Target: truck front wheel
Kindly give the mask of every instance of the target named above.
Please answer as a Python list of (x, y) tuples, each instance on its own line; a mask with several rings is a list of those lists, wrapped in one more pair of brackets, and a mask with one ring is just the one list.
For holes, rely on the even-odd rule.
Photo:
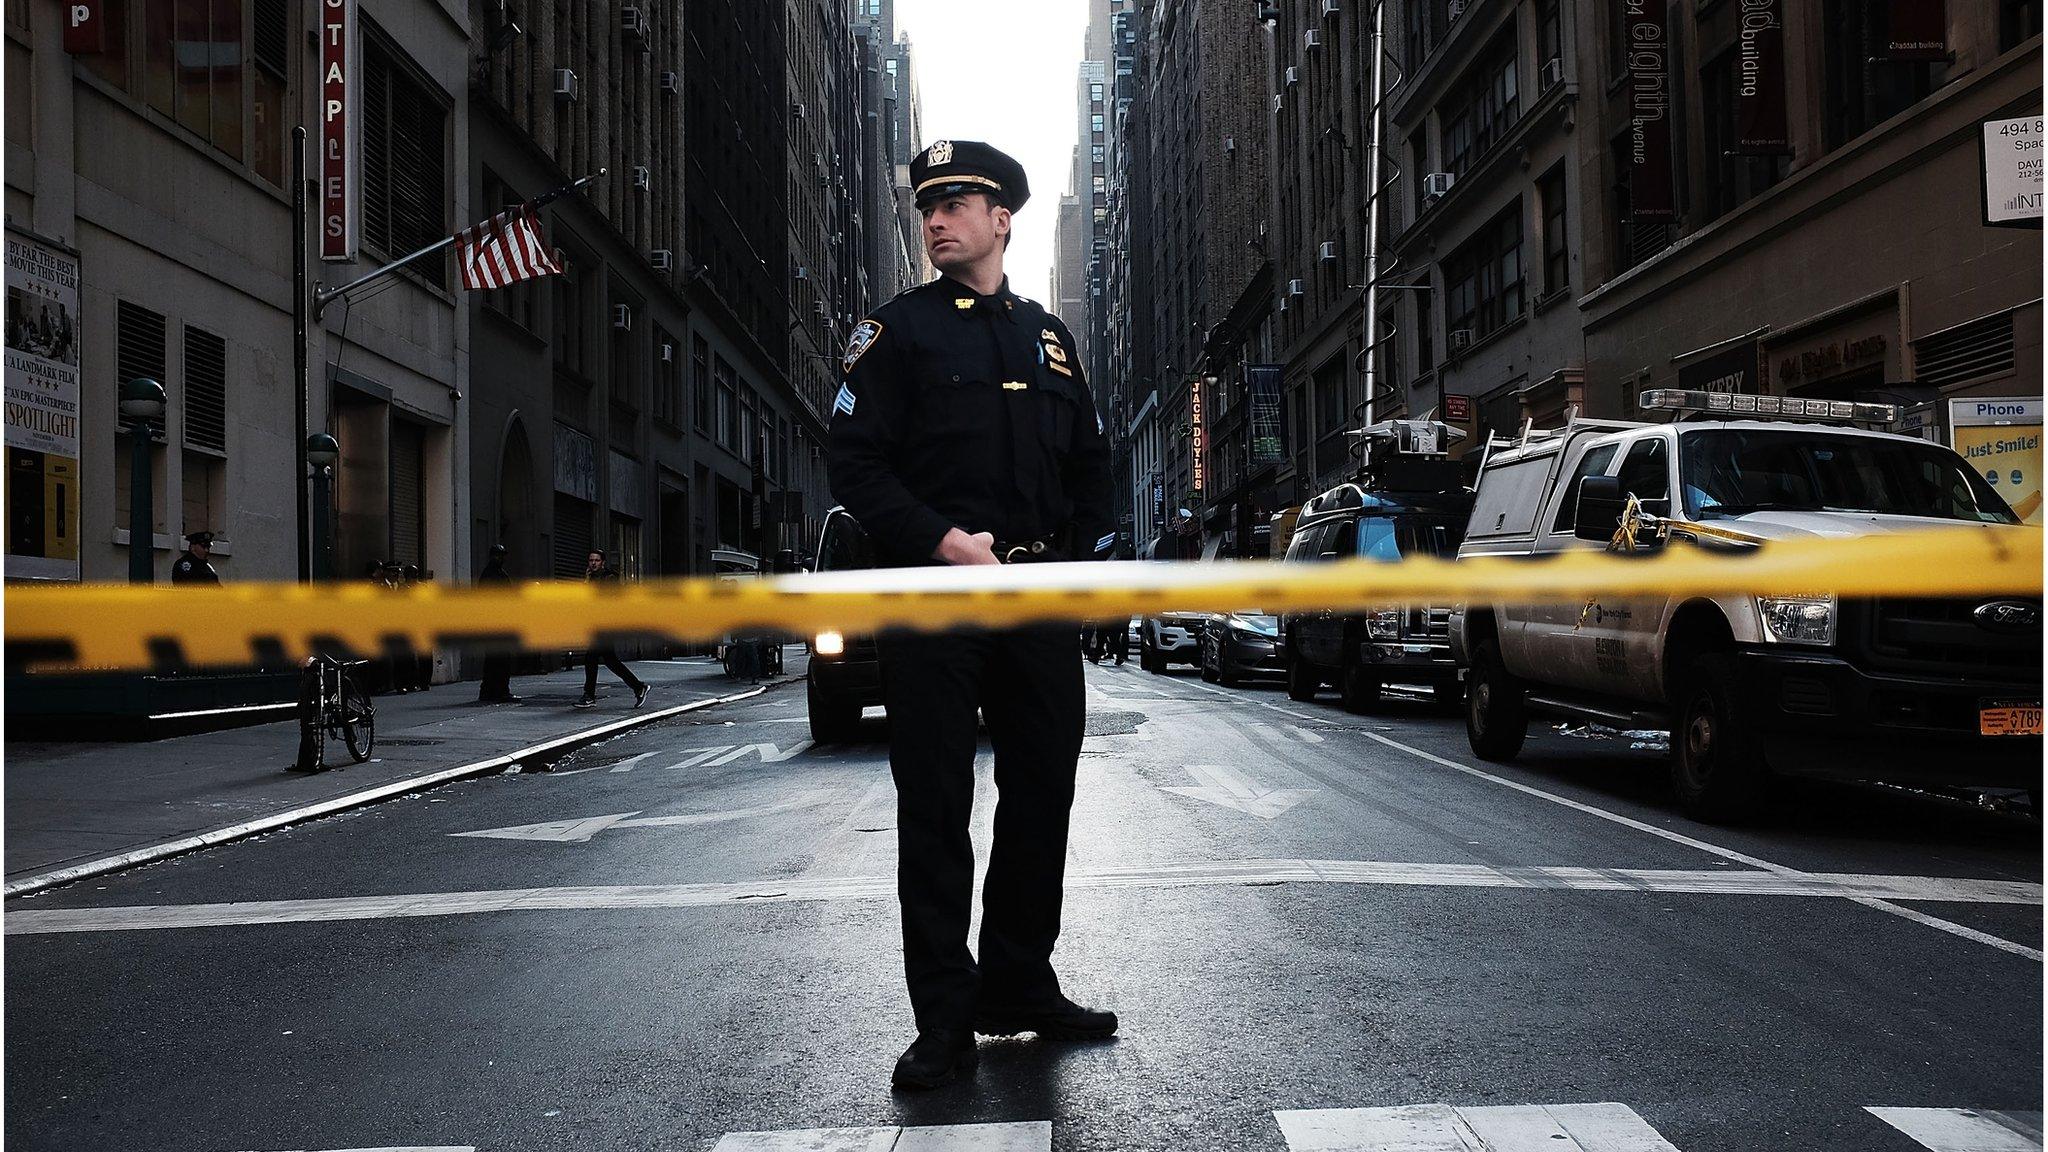
[(1520, 752), (1526, 738), (1528, 720), (1524, 686), (1507, 672), (1495, 642), (1487, 639), (1476, 645), (1466, 691), (1466, 714), (1468, 741), (1475, 754), (1489, 761), (1510, 761)]
[(1687, 815), (1709, 822), (1729, 821), (1751, 813), (1761, 796), (1768, 772), (1753, 734), (1748, 731), (1732, 690), (1736, 674), (1732, 658), (1724, 654), (1709, 654), (1693, 659), (1680, 680), (1672, 743), (1672, 780), (1678, 800)]

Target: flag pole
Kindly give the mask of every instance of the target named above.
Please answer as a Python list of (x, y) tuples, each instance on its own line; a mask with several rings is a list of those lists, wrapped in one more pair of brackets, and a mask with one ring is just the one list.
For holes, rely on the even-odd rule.
[[(372, 283), (390, 275), (403, 266), (422, 257), (441, 251), (455, 242), (457, 237), (452, 234), (350, 282), (313, 295), (313, 316), (317, 320), (326, 305), (339, 298), (344, 298)], [(583, 187), (605, 175), (607, 169), (601, 168), (594, 173), (571, 183), (536, 196), (530, 203), (536, 209)]]

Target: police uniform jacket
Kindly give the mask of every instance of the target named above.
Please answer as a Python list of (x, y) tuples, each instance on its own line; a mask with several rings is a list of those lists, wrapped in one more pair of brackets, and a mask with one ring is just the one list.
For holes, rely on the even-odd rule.
[(985, 298), (952, 278), (942, 277), (897, 296), (857, 327), (842, 358), (843, 379), (829, 429), (829, 479), (834, 496), (866, 530), (884, 566), (934, 564), (933, 553), (950, 528), (994, 534), (999, 550), (1042, 541), (1061, 559), (1086, 559), (1109, 555), (1114, 543), (1108, 445), (1067, 326), (1039, 305), (1002, 288)]
[(174, 563), (171, 573), (171, 583), (176, 584), (194, 583), (218, 585), (220, 581), (217, 572), (207, 560), (196, 557), (187, 552)]

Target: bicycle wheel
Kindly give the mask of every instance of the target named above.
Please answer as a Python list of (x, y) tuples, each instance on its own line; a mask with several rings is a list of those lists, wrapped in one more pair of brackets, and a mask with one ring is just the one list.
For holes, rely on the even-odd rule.
[(341, 677), (340, 709), (344, 739), (355, 762), (360, 763), (369, 759), (373, 747), (375, 720), (374, 706), (359, 681), (354, 675), (344, 672)]

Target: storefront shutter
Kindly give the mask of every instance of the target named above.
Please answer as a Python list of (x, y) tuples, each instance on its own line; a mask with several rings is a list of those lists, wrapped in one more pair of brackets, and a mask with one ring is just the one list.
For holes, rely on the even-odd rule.
[(592, 542), (593, 504), (558, 492), (554, 498), (553, 567), (556, 578), (579, 578), (585, 573), (588, 553)]
[(423, 475), (424, 429), (417, 425), (395, 420), (391, 430), (390, 452), (391, 470), (390, 488), (391, 508), (391, 558), (394, 563), (418, 565), (424, 569), (423, 512)]

